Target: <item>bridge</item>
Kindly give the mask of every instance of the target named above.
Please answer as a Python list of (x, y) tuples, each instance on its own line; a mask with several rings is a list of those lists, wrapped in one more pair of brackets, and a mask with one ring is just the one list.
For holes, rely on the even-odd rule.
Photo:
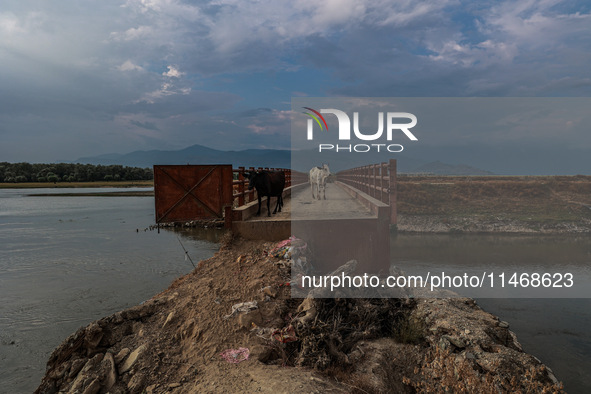
[[(326, 188), (326, 200), (317, 200), (312, 198), (307, 174), (287, 169), (263, 168), (267, 170), (284, 171), (286, 175), (286, 188), (284, 194), (284, 206), (282, 212), (268, 217), (264, 196), (260, 216), (255, 216), (259, 206), (255, 190), (247, 190), (247, 181), (243, 175), (245, 170), (252, 171), (257, 169), (240, 167), (235, 169), (230, 165), (154, 166), (156, 223), (205, 219), (223, 219), (226, 227), (246, 239), (260, 239), (274, 241), (286, 239), (293, 235), (304, 238), (319, 260), (327, 261), (327, 266), (336, 267), (353, 258), (364, 260), (377, 268), (385, 268), (383, 262), (389, 259), (389, 229), (396, 226), (396, 159), (388, 162), (373, 164), (341, 171), (332, 176)], [(271, 210), (275, 202), (273, 198)]]

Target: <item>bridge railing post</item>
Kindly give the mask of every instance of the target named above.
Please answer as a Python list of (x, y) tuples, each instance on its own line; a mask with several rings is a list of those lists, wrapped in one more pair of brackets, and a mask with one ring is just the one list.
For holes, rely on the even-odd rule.
[(390, 224), (395, 225), (397, 224), (397, 164), (396, 159), (390, 159), (388, 164), (389, 170), (389, 192), (390, 218)]
[(364, 191), (363, 178), (364, 180), (364, 167), (363, 169), (362, 167), (358, 169), (357, 174), (358, 183), (359, 189), (360, 190)]
[(366, 180), (367, 186), (367, 194), (371, 196), (372, 196), (372, 192), (371, 188), (372, 184), (371, 180), (372, 178), (372, 167), (373, 166), (369, 165), (367, 167), (367, 176)]
[(238, 194), (239, 192), (238, 199), (238, 206), (242, 206), (245, 205), (245, 196), (244, 189), (245, 191), (244, 182), (245, 184), (244, 176), (244, 172), (245, 168), (243, 167), (239, 167), (238, 178), (239, 181), (238, 186)]
[[(253, 201), (255, 198), (255, 189), (253, 189), (248, 193), (249, 197), (249, 202)], [(253, 167), (249, 167), (249, 172), (254, 172), (255, 170), (255, 168)]]
[(380, 201), (383, 202), (384, 202), (384, 163), (380, 163), (380, 168), (378, 172), (378, 173), (380, 177)]
[(377, 166), (378, 165), (374, 164), (372, 166), (372, 178), (373, 183), (372, 190), (372, 197), (377, 198)]
[(358, 189), (363, 191), (363, 168), (359, 168), (356, 172), (357, 184)]
[[(258, 171), (260, 172), (266, 170), (268, 170), (268, 168), (258, 167)], [(254, 191), (255, 189), (255, 193), (258, 199), (258, 191), (257, 193), (255, 188)]]
[(365, 174), (364, 178), (365, 192), (366, 194), (371, 195), (370, 186), (370, 181), (369, 183), (370, 178), (371, 174), (370, 176), (371, 167), (368, 165), (366, 166), (365, 167)]

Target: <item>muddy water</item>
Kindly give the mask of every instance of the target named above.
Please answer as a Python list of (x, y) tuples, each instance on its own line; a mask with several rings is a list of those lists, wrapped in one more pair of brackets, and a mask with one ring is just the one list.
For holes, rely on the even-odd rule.
[[(27, 190), (0, 190), (0, 392), (23, 393), (32, 392), (40, 382), (50, 352), (71, 333), (92, 321), (143, 301), (163, 290), (177, 277), (193, 270), (177, 238), (177, 234), (194, 262), (211, 256), (218, 248), (216, 242), (220, 231), (203, 230), (186, 233), (143, 231), (154, 222), (154, 201), (152, 197), (25, 197), (26, 194), (64, 191), (52, 189)], [(95, 191), (87, 189), (78, 189), (83, 192)]]
[(524, 298), (528, 292), (512, 292), (505, 294), (495, 294), (493, 298), (476, 296), (477, 303), (485, 310), (508, 322), (527, 352), (539, 358), (554, 371), (557, 377), (564, 382), (566, 391), (570, 393), (589, 393), (591, 388), (591, 300), (588, 293), (591, 264), (591, 237), (574, 235), (554, 236), (530, 235), (422, 235), (398, 234), (391, 238), (392, 260), (406, 272), (419, 273), (442, 271), (451, 272), (544, 272), (567, 271), (572, 272), (579, 285), (580, 291), (572, 293), (584, 296), (584, 298), (556, 298), (551, 296), (544, 298)]

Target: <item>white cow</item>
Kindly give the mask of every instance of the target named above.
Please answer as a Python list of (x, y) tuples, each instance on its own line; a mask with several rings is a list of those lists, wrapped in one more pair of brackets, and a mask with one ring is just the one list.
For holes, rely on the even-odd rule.
[[(320, 194), (322, 190), (323, 199), (327, 200), (325, 192), (326, 188), (326, 182), (327, 178), (330, 174), (330, 170), (328, 164), (323, 164), (322, 167), (314, 167), (310, 170), (309, 175), (309, 180), (311, 188), (313, 200), (314, 198), (321, 199)], [(315, 188), (316, 190), (316, 197), (315, 195)]]

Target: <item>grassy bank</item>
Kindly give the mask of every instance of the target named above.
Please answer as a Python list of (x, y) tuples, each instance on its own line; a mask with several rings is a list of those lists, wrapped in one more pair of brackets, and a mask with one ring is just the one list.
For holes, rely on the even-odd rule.
[(0, 188), (42, 188), (94, 188), (109, 187), (113, 188), (144, 187), (153, 187), (153, 180), (148, 181), (107, 181), (85, 182), (59, 182), (55, 183), (41, 182), (15, 183), (0, 183)]

